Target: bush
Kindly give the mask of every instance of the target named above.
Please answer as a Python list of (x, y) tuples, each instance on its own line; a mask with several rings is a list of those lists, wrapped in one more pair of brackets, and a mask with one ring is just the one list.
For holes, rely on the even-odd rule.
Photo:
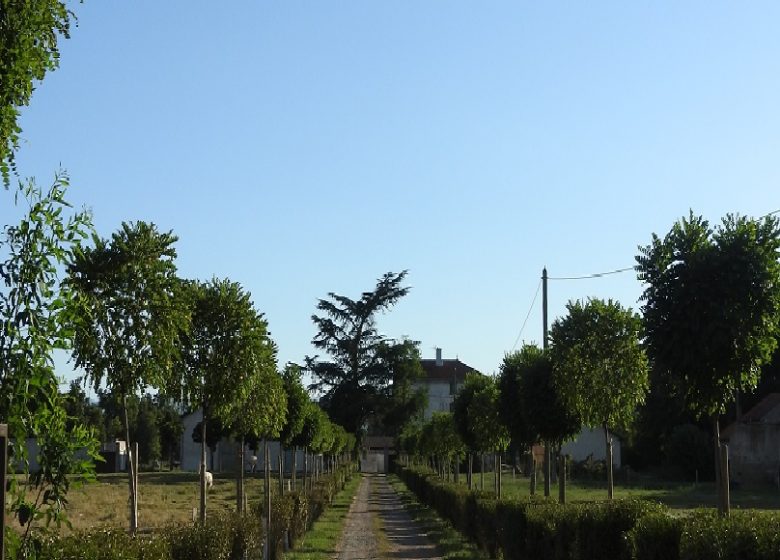
[(640, 500), (618, 500), (611, 502), (571, 505), (560, 505), (549, 500), (530, 500), (526, 502), (489, 499), (484, 495), (443, 481), (430, 471), (418, 468), (398, 468), (399, 475), (422, 502), (431, 506), (480, 548), (492, 557), (502, 557), (507, 560), (530, 560), (538, 558), (567, 560), (575, 558), (579, 560), (627, 560), (631, 558), (628, 534), (644, 516), (662, 513), (666, 509), (659, 505)]
[(632, 558), (636, 560), (680, 560), (680, 542), (682, 527), (681, 521), (664, 513), (654, 513), (639, 519), (636, 525), (629, 533), (629, 539), (632, 550)]
[(775, 560), (780, 557), (780, 517), (776, 514), (751, 511), (732, 512), (731, 517), (725, 518), (711, 512), (699, 512), (684, 522), (680, 542), (680, 552), (679, 556), (681, 560), (708, 560), (714, 558), (749, 560)]

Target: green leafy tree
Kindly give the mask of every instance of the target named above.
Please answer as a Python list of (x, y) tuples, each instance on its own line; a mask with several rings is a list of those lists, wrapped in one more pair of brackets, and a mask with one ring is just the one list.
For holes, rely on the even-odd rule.
[[(286, 422), (288, 402), (283, 380), (275, 370), (275, 353), (272, 363), (265, 363), (250, 373), (252, 386), (246, 394), (246, 400), (234, 409), (231, 416), (231, 429), (239, 444), (239, 466), (237, 480), (237, 511), (241, 514), (244, 510), (244, 466), (245, 462), (244, 455), (245, 443), (246, 439), (255, 440), (261, 437), (265, 440), (279, 438)], [(265, 498), (270, 500), (270, 480), (266, 475), (265, 484)], [(264, 456), (268, 459), (268, 449), (266, 445)]]
[(777, 218), (770, 216), (757, 220), (735, 215), (727, 215), (714, 230), (707, 221), (691, 212), (688, 218), (677, 222), (663, 239), (654, 234), (649, 246), (641, 247), (637, 259), (638, 278), (646, 285), (642, 298), (648, 353), (659, 373), (697, 416), (709, 416), (712, 420), (716, 448), (720, 446), (718, 417), (738, 393), (753, 390), (759, 381), (760, 366), (770, 362), (780, 331), (780, 235)]
[[(500, 472), (501, 454), (508, 448), (510, 441), (510, 435), (508, 430), (501, 420), (499, 412), (499, 389), (496, 380), (491, 377), (483, 376), (487, 381), (476, 391), (468, 409), (467, 414), (471, 428), (474, 433), (479, 444), (479, 450), (482, 454), (489, 453), (494, 453), (495, 479), (494, 490), (498, 498), (501, 493), (501, 485)], [(480, 476), (484, 477), (484, 471)]]
[(180, 413), (168, 400), (158, 395), (157, 401), (159, 412), (157, 420), (160, 439), (161, 450), (163, 457), (168, 459), (169, 469), (173, 470), (174, 464), (174, 460), (178, 455), (179, 445), (184, 429)]
[(152, 396), (147, 394), (142, 397), (131, 435), (132, 439), (138, 442), (139, 446), (139, 462), (146, 465), (151, 465), (160, 460), (161, 456), (161, 439), (158, 425), (159, 419), (159, 411), (154, 401)]
[[(301, 381), (301, 370), (299, 366), (288, 362), (281, 376), (287, 401), (287, 414), (285, 423), (280, 434), (280, 444), (285, 447), (293, 447), (291, 475), (293, 485), (295, 485), (297, 452), (296, 441), (303, 429), (307, 408), (310, 403), (309, 396)], [(283, 482), (280, 475), (280, 482), (283, 492)], [(280, 449), (280, 461), (282, 461), (283, 454)], [(283, 465), (279, 468), (283, 471)]]
[(11, 174), (15, 169), (14, 153), (18, 147), (21, 129), (18, 123), (21, 108), (29, 104), (36, 82), (42, 80), (46, 73), (57, 68), (59, 64), (59, 39), (69, 37), (71, 23), (75, 18), (64, 2), (53, 0), (0, 0), (0, 174), (7, 189), (10, 185)]
[[(574, 437), (581, 430), (582, 422), (573, 409), (566, 406), (553, 382), (553, 366), (549, 353), (533, 345), (524, 345), (520, 351), (505, 357), (501, 370), (500, 386), (502, 387), (501, 402), (502, 417), (507, 418), (526, 441), (535, 442), (539, 441), (559, 449), (565, 441)], [(565, 487), (561, 491), (561, 499), (565, 501)], [(565, 476), (560, 479), (560, 484), (565, 485)]]
[(102, 409), (95, 403), (91, 402), (82, 386), (81, 380), (72, 380), (69, 386), (68, 392), (64, 395), (65, 399), (64, 407), (69, 419), (66, 423), (68, 429), (73, 429), (77, 426), (81, 425), (93, 430), (98, 440), (105, 441), (105, 419)]
[[(174, 260), (177, 255), (173, 246), (177, 238), (170, 232), (162, 233), (152, 224), (137, 222), (131, 224), (125, 223), (108, 241), (93, 235), (94, 247), (86, 247), (76, 252), (74, 260), (68, 267), (69, 277), (68, 284), (77, 296), (73, 316), (75, 335), (73, 353), (76, 365), (83, 368), (96, 390), (103, 384), (125, 405), (124, 422), (126, 440), (131, 449), (130, 425), (126, 404), (128, 397), (141, 393), (149, 386), (162, 389), (169, 383), (173, 364), (178, 352), (180, 335), (187, 326), (187, 311), (182, 301)], [(130, 510), (130, 529), (134, 534), (137, 528), (137, 478), (133, 461), (130, 461), (129, 476)]]
[(434, 466), (440, 475), (444, 475), (448, 464), (452, 459), (459, 460), (465, 454), (466, 446), (460, 437), (456, 428), (452, 413), (446, 412), (434, 412), (431, 418), (423, 425), (420, 438), (420, 446), (423, 453), (432, 456), (434, 460)]
[(390, 383), (383, 386), (379, 393), (381, 399), (376, 408), (381, 424), (381, 435), (396, 437), (400, 434), (406, 424), (422, 417), (428, 401), (427, 389), (414, 383), (424, 375), (420, 359), (419, 344), (407, 338), (399, 342), (389, 341), (380, 343), (377, 348), (377, 368), (389, 375)]
[(452, 408), (452, 419), (456, 430), (467, 451), (467, 483), (470, 490), (473, 485), (473, 453), (480, 453), (482, 445), (469, 417), (469, 410), (477, 394), (488, 382), (486, 377), (479, 373), (470, 373), (466, 377), (463, 385), (453, 399)]
[(641, 319), (629, 309), (624, 309), (618, 302), (591, 299), (586, 302), (568, 302), (566, 316), (555, 321), (551, 330), (551, 354), (553, 365), (553, 382), (565, 406), (581, 417), (584, 424), (592, 428), (602, 427), (605, 435), (607, 456), (608, 498), (613, 498), (612, 451), (611, 428), (625, 428), (632, 422), (638, 406), (643, 402), (648, 389), (648, 365), (645, 353), (640, 344)]
[[(238, 283), (215, 279), (207, 283), (190, 282), (185, 285), (190, 309), (190, 325), (183, 337), (180, 368), (183, 373), (180, 382), (178, 401), (203, 410), (200, 495), (200, 519), (204, 522), (206, 515), (206, 428), (210, 419), (218, 419), (227, 425), (233, 423), (258, 387), (258, 379), (267, 380), (271, 372), (276, 372), (276, 348), (269, 335), (266, 321), (261, 313), (256, 311), (247, 292)], [(255, 412), (260, 416), (254, 419), (260, 427), (274, 422), (277, 409), (267, 407)], [(257, 395), (261, 403), (269, 403), (264, 395)]]
[[(80, 243), (91, 229), (90, 215), (85, 212), (70, 213), (65, 196), (68, 184), (67, 175), (57, 175), (51, 188), (44, 192), (31, 180), (21, 185), (17, 195), (26, 203), (18, 225), (6, 225), (0, 240), (1, 259), (0, 264), (0, 396), (0, 423), (7, 423), (12, 440), (12, 451), (22, 476), (12, 478), (9, 496), (10, 509), (24, 528), (22, 536), (8, 528), (6, 535), (10, 555), (24, 555), (28, 553), (30, 530), (34, 523), (59, 525), (66, 522), (67, 494), (72, 484), (94, 478), (94, 462), (98, 457), (98, 442), (95, 432), (67, 413), (68, 398), (60, 393), (53, 360), (54, 350), (68, 350), (73, 334), (69, 328), (68, 311), (74, 296), (68, 286), (61, 283), (60, 271), (72, 261)], [(25, 443), (27, 437), (35, 438), (40, 450), (37, 459), (40, 469), (31, 474)], [(75, 453), (81, 449), (87, 450), (88, 460), (79, 459)]]
[(306, 366), (314, 378), (313, 388), (324, 393), (321, 402), (333, 420), (355, 434), (360, 433), (370, 415), (378, 411), (384, 403), (387, 387), (391, 384), (393, 372), (384, 362), (386, 355), (378, 351), (389, 342), (377, 331), (376, 320), (378, 314), (391, 308), (397, 301), (408, 293), (410, 288), (402, 286), (407, 273), (403, 271), (399, 273), (389, 272), (378, 280), (374, 290), (365, 292), (356, 300), (330, 292), (327, 299), (318, 300), (317, 309), (322, 315), (313, 315), (312, 319), (318, 331), (312, 342), (315, 347), (329, 355), (332, 361), (319, 361), (317, 356), (306, 358)]

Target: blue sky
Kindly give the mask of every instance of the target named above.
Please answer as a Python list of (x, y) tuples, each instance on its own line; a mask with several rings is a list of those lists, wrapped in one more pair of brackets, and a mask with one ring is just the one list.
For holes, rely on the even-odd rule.
[[(21, 121), (24, 142), (18, 156), (20, 171), (45, 183), (61, 164), (72, 175), (71, 201), (91, 207), (98, 232), (106, 237), (125, 220), (147, 220), (178, 233), (179, 274), (192, 278), (228, 277), (245, 285), (269, 320), (281, 363), (311, 354), (315, 300), (330, 291), (356, 297), (386, 271), (408, 270), (412, 292), (378, 323), (386, 335), (420, 340), (423, 357), (432, 357), (436, 346), (485, 372), (494, 372), (516, 339), (546, 264), (552, 276), (573, 276), (631, 266), (638, 247), (692, 209), (715, 221), (729, 211), (758, 216), (778, 209), (780, 169), (780, 5), (776, 2), (419, 2), (204, 2), (164, 1), (73, 3), (80, 22), (62, 48), (62, 66), (39, 85)], [(560, 316), (569, 298), (612, 297), (636, 309), (641, 288), (632, 271), (600, 279), (550, 283), (550, 317)], [(540, 296), (521, 338), (541, 341)]]

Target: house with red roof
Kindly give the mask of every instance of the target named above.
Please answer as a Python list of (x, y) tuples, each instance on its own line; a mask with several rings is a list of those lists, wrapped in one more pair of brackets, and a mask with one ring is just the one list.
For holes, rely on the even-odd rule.
[(464, 383), (466, 375), (477, 371), (458, 359), (442, 359), (442, 349), (436, 348), (436, 359), (420, 359), (424, 374), (422, 378), (415, 382), (415, 386), (425, 388), (428, 395), (428, 404), (423, 416), (425, 420), (429, 420), (434, 412), (450, 412), (452, 403), (455, 396)]

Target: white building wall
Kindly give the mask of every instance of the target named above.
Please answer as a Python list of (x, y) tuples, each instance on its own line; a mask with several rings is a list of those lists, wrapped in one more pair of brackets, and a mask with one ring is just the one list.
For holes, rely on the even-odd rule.
[[(585, 461), (590, 455), (595, 460), (606, 460), (606, 445), (604, 433), (602, 429), (594, 430), (584, 426), (579, 435), (572, 441), (567, 443), (562, 446), (562, 453), (571, 456), (574, 461)], [(616, 469), (621, 467), (621, 443), (618, 437), (612, 435), (613, 443), (613, 465)]]
[[(198, 472), (200, 463), (201, 444), (193, 442), (192, 433), (195, 427), (202, 420), (202, 411), (198, 410), (182, 419), (184, 427), (181, 444), (181, 470)], [(231, 472), (237, 469), (239, 443), (223, 438), (218, 444), (213, 456), (213, 465), (211, 449), (207, 448), (206, 453), (207, 469), (212, 472)], [(251, 456), (257, 457), (256, 471), (262, 470), (264, 463), (263, 446), (261, 442), (257, 451), (252, 450), (247, 444), (244, 451), (245, 470), (251, 470)], [(269, 454), (272, 472), (278, 470), (278, 461), (280, 446), (279, 441), (270, 441), (269, 446)], [(285, 466), (286, 472), (290, 472), (292, 465), (292, 450), (285, 450)], [(299, 450), (296, 457), (298, 471), (303, 472), (303, 451)]]
[(448, 381), (439, 381), (438, 380), (414, 384), (418, 388), (423, 388), (427, 389), (428, 397), (428, 402), (427, 407), (424, 412), (424, 419), (427, 420), (432, 417), (433, 412), (450, 412), (452, 403), (455, 395), (463, 384), (457, 384), (454, 388), (455, 394), (452, 393), (451, 383)]

